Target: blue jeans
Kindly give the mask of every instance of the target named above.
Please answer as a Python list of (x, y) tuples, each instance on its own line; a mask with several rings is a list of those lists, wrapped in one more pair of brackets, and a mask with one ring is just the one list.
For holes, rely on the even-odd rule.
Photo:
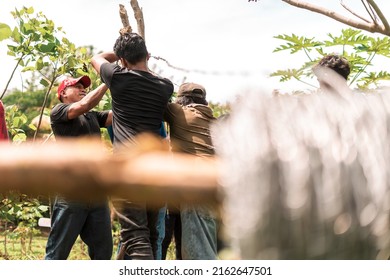
[[(166, 208), (165, 206), (159, 209), (158, 208), (157, 220), (154, 224), (156, 231), (157, 239), (156, 237), (155, 245), (153, 246), (153, 242), (151, 246), (155, 247), (154, 252), (155, 256), (154, 254), (156, 260), (162, 260), (162, 244), (165, 237), (165, 222)], [(154, 212), (153, 210), (152, 213)]]
[(216, 216), (212, 208), (205, 206), (198, 206), (182, 205), (180, 209), (182, 229), (182, 238), (181, 242), (182, 250), (182, 256), (183, 260), (213, 260), (217, 259), (217, 227)]
[(78, 236), (87, 244), (89, 256), (93, 260), (111, 260), (113, 249), (113, 244), (111, 228), (110, 211), (107, 203), (103, 203), (98, 205), (85, 203), (69, 202), (61, 198), (57, 198), (53, 207), (53, 213), (51, 223), (51, 230), (47, 242), (45, 260), (66, 260)]

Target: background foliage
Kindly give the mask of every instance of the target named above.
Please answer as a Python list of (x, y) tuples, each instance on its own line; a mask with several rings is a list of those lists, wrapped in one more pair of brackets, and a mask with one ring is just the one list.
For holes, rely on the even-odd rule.
[[(359, 30), (349, 28), (341, 31), (340, 35), (327, 34), (327, 39), (323, 40), (312, 38), (301, 37), (294, 34), (290, 35), (279, 35), (275, 37), (285, 42), (273, 51), (278, 52), (287, 51), (294, 55), (300, 53), (304, 53), (306, 60), (302, 63), (300, 67), (276, 71), (270, 75), (279, 78), (281, 82), (286, 82), (292, 79), (302, 82), (313, 88), (317, 87), (317, 83), (312, 82), (314, 77), (311, 69), (324, 55), (336, 53), (343, 56), (349, 61), (351, 68), (351, 73), (349, 77), (349, 85), (363, 90), (376, 89), (382, 82), (390, 80), (390, 73), (385, 70), (378, 67), (379, 64), (386, 66), (382, 61), (390, 58), (390, 44), (389, 37), (376, 38), (365, 35)], [(373, 64), (375, 60), (382, 63)]]
[[(48, 122), (51, 108), (59, 102), (56, 96), (57, 85), (64, 75), (76, 76), (89, 75), (92, 81), (91, 89), (97, 87), (101, 82), (97, 74), (90, 65), (90, 59), (94, 53), (94, 46), (76, 47), (70, 40), (65, 37), (65, 32), (52, 21), (40, 12), (36, 13), (32, 7), (19, 9), (15, 9), (12, 14), (16, 22), (16, 27), (12, 29), (5, 23), (0, 23), (0, 41), (7, 42), (8, 50), (7, 54), (15, 58), (15, 65), (4, 90), (0, 96), (6, 107), (6, 123), (12, 143), (18, 145), (28, 141), (42, 141), (53, 140), (51, 128)], [(42, 217), (50, 217), (50, 199), (41, 197), (29, 197), (23, 194), (11, 193), (0, 195), (0, 239), (3, 245), (0, 251), (0, 259), (39, 259), (43, 258), (46, 237), (41, 238), (42, 234), (38, 226), (38, 219)], [(28, 77), (21, 84), (22, 88), (8, 91), (8, 86), (18, 68)], [(95, 109), (99, 111), (111, 109), (111, 97), (108, 91)], [(228, 106), (213, 103), (209, 105), (214, 109), (217, 117), (225, 113), (229, 110)], [(84, 259), (88, 258), (85, 247), (81, 245), (80, 250), (76, 250), (69, 258)], [(112, 145), (106, 129), (102, 129), (102, 138), (107, 144)], [(117, 236), (118, 228), (113, 227), (113, 235)], [(39, 247), (38, 252), (34, 251), (34, 245)]]

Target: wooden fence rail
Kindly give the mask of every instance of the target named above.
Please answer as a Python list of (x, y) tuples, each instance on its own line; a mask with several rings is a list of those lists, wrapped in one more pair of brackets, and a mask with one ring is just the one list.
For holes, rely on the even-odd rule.
[(208, 160), (181, 154), (173, 154), (169, 151), (155, 148), (157, 146), (148, 141), (142, 141), (143, 145), (127, 151), (122, 156), (112, 155), (102, 143), (87, 139), (73, 140), (56, 143), (48, 143), (44, 145), (34, 144), (25, 144), (18, 146), (4, 143), (0, 145), (0, 193), (4, 193), (10, 190), (16, 190), (26, 194), (35, 195), (53, 195), (59, 193), (69, 197), (81, 199), (97, 199), (103, 196), (121, 197), (133, 201), (142, 201), (146, 200), (150, 203), (172, 202), (205, 203), (218, 203), (220, 199), (220, 191), (218, 183), (218, 165), (217, 160), (213, 159)]

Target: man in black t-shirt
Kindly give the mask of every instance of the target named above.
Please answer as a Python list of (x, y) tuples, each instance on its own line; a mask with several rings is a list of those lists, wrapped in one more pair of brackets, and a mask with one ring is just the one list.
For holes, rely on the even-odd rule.
[[(114, 52), (104, 52), (93, 57), (91, 61), (93, 66), (100, 75), (103, 82), (110, 88), (112, 99), (114, 146), (114, 152), (119, 153), (123, 147), (131, 145), (134, 141), (136, 135), (142, 132), (148, 132), (159, 136), (164, 112), (173, 92), (173, 83), (167, 79), (157, 76), (149, 71), (147, 64), (149, 56), (144, 39), (136, 33), (124, 33), (118, 38), (114, 46)], [(160, 244), (155, 245), (151, 239), (156, 239), (150, 232), (155, 231), (158, 211), (155, 211), (154, 218), (147, 214), (146, 204), (127, 202), (118, 210), (121, 227), (121, 254), (125, 253), (124, 258), (137, 259), (158, 259), (160, 254), (159, 250)], [(120, 61), (121, 66), (115, 62)]]
[[(106, 198), (103, 203), (90, 203), (70, 201), (62, 197), (56, 197), (53, 209), (51, 221), (51, 229), (46, 247), (45, 260), (66, 260), (78, 236), (88, 245), (88, 252), (91, 259), (104, 259), (109, 260), (112, 256), (113, 245), (111, 229), (110, 212)], [(107, 86), (103, 84), (94, 90), (87, 94), (86, 89), (91, 83), (89, 76), (83, 76), (78, 78), (68, 78), (62, 81), (59, 86), (57, 91), (59, 99), (62, 103), (56, 105), (52, 110), (50, 115), (52, 128), (57, 140), (61, 138), (68, 137), (93, 136), (100, 137), (100, 127), (106, 127), (112, 124), (112, 111), (107, 111), (101, 112), (91, 111), (99, 102), (107, 90)]]

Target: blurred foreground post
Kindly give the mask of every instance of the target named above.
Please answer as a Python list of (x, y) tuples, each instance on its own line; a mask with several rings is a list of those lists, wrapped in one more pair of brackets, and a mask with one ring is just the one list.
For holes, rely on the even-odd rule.
[(294, 96), (272, 96), (264, 92), (248, 92), (232, 106), (232, 113), (213, 128), (214, 142), (221, 165), (221, 184), (224, 189), (223, 216), (227, 234), (237, 255), (244, 259), (389, 259), (390, 252), (390, 96), (388, 92), (366, 94), (346, 92), (335, 83), (336, 78), (327, 73), (332, 79), (333, 91)]

